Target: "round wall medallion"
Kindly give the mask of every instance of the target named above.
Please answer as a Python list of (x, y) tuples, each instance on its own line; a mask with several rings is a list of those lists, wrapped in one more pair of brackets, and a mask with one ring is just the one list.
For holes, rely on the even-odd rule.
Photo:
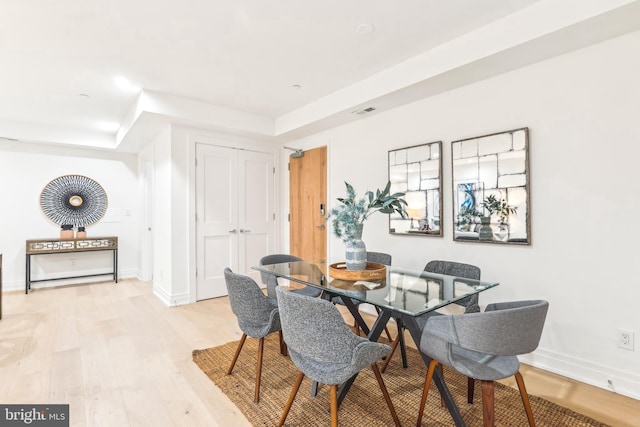
[(108, 202), (106, 192), (97, 182), (90, 178), (80, 175), (66, 175), (57, 178), (48, 183), (42, 191), (40, 198), (40, 203), (43, 211), (47, 217), (57, 224), (67, 224), (75, 226), (84, 226), (92, 224), (100, 220), (106, 212)]

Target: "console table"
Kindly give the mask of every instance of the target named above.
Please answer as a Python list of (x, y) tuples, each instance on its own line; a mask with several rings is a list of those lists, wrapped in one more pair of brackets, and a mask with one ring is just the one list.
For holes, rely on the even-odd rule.
[[(26, 241), (26, 269), (25, 292), (27, 295), (32, 283), (38, 282), (77, 278), (107, 275), (113, 275), (113, 279), (117, 284), (118, 246), (118, 237), (98, 237), (96, 238), (68, 239), (69, 240), (57, 239), (39, 239)], [(38, 255), (58, 254), (64, 253), (89, 252), (94, 251), (113, 251), (113, 271), (104, 273), (71, 276), (46, 279), (31, 280), (31, 257)]]

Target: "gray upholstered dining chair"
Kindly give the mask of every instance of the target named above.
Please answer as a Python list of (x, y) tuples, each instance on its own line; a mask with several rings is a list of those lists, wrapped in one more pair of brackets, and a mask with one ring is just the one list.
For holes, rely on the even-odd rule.
[(283, 349), (280, 319), (277, 302), (264, 294), (256, 282), (250, 277), (234, 273), (229, 268), (225, 268), (224, 272), (226, 285), (232, 310), (237, 318), (238, 324), (243, 333), (228, 371), (227, 375), (231, 374), (245, 342), (247, 336), (258, 339), (259, 343), (257, 358), (256, 379), (254, 397), (254, 402), (258, 404), (259, 398), (264, 342), (264, 337), (273, 332), (280, 331), (281, 350), (284, 354)]
[(375, 361), (391, 352), (389, 346), (374, 342), (354, 334), (345, 323), (337, 308), (328, 301), (293, 293), (277, 286), (278, 301), (284, 338), (289, 350), (290, 357), (295, 366), (300, 370), (282, 414), (278, 426), (283, 426), (302, 381), (305, 375), (318, 382), (330, 385), (331, 426), (338, 426), (337, 387), (369, 365), (372, 368), (396, 426), (400, 425), (399, 421), (383, 380)]
[[(480, 280), (481, 275), (481, 271), (479, 267), (469, 264), (449, 261), (437, 260), (433, 260), (426, 264), (423, 270), (427, 272), (454, 276), (476, 280)], [(465, 313), (477, 312), (480, 311), (478, 303), (478, 294), (474, 294), (457, 301), (456, 304), (461, 305), (465, 307)]]
[[(287, 254), (271, 254), (261, 258), (259, 262), (260, 265), (265, 265), (289, 262), (302, 261), (302, 259), (296, 256)], [(260, 271), (262, 283), (266, 285), (267, 291), (267, 295), (273, 299), (277, 299), (277, 295), (275, 289), (278, 285), (277, 277), (273, 274)], [(317, 297), (321, 294), (321, 290), (310, 286), (305, 286), (291, 291), (309, 296)]]
[[(367, 262), (372, 262), (385, 265), (390, 267), (392, 262), (392, 257), (390, 254), (379, 252), (367, 251)], [(344, 304), (340, 296), (335, 296), (330, 300), (335, 304), (345, 305)], [(354, 324), (353, 326), (358, 334), (360, 333), (360, 329), (358, 323), (354, 318)], [(387, 326), (385, 326), (385, 332), (389, 341), (391, 342), (392, 338)], [(380, 309), (376, 306), (376, 311), (380, 314)], [(359, 305), (360, 303), (356, 301), (356, 305)]]
[[(480, 280), (481, 272), (480, 268), (474, 265), (450, 261), (438, 260), (428, 261), (422, 271), (433, 273), (447, 275), (476, 280)], [(457, 301), (456, 303), (465, 307), (465, 313), (475, 312), (479, 312), (478, 295), (476, 294)], [(403, 349), (404, 344), (403, 337), (403, 329), (399, 324), (398, 333), (392, 344), (392, 352), (381, 367), (381, 371), (384, 373), (399, 343)], [(417, 322), (422, 330), (428, 318), (434, 315), (439, 315), (440, 313), (433, 311), (417, 318)], [(474, 383), (473, 379), (469, 379), (468, 384), (468, 402), (473, 404), (473, 397)], [(406, 366), (406, 362), (403, 357), (403, 366)]]
[(517, 355), (529, 353), (535, 350), (539, 343), (548, 310), (548, 302), (543, 300), (531, 300), (489, 304), (484, 312), (466, 314), (433, 316), (429, 318), (423, 330), (420, 345), (420, 351), (432, 359), (429, 365), (419, 410), (417, 425), (420, 426), (430, 384), (436, 367), (440, 364), (448, 366), (462, 374), (482, 381), (483, 421), (485, 427), (494, 426), (494, 381), (515, 375), (530, 427), (535, 426), (533, 415), (522, 376), (519, 371), (519, 362)]

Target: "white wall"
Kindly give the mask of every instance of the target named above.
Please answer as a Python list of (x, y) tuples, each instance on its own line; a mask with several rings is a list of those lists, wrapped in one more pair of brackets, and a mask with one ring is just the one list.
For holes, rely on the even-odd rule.
[[(60, 226), (55, 224), (46, 217), (40, 208), (40, 192), (51, 180), (63, 175), (75, 174), (84, 175), (97, 181), (104, 189), (108, 198), (108, 212), (101, 221), (87, 227), (88, 237), (119, 236), (119, 278), (134, 277), (138, 276), (139, 230), (139, 212), (136, 157), (132, 155), (16, 142), (0, 141), (0, 198), (2, 206), (0, 210), (0, 250), (3, 254), (3, 290), (24, 290), (25, 280), (25, 240), (41, 238), (59, 238)], [(75, 253), (32, 257), (32, 279), (40, 279), (111, 271), (111, 251), (91, 253)], [(32, 288), (55, 286), (71, 283), (110, 280), (109, 275), (100, 277), (37, 283)], [(10, 312), (10, 307), (5, 307), (5, 312)]]
[[(635, 223), (640, 201), (635, 185), (640, 155), (640, 85), (637, 80), (640, 70), (640, 32), (635, 33), (389, 111), (295, 142), (295, 146), (329, 145), (329, 207), (333, 206), (336, 197), (343, 196), (345, 179), (361, 192), (383, 186), (387, 180), (387, 150), (440, 140), (444, 143), (444, 238), (388, 235), (386, 217), (376, 213), (365, 225), (363, 238), (370, 250), (390, 252), (396, 265), (421, 269), (429, 259), (448, 259), (480, 265), (483, 278), (501, 282), (499, 287), (481, 294), (481, 302), (538, 298), (550, 300), (550, 309), (539, 349), (522, 361), (604, 388), (611, 379), (615, 391), (640, 399), (640, 343), (633, 352), (616, 347), (617, 328), (630, 329), (640, 334), (638, 306), (640, 299), (640, 252), (637, 248), (640, 229)], [(531, 246), (508, 246), (452, 241), (451, 141), (525, 126), (530, 128), (532, 242)], [(329, 259), (341, 258), (343, 244), (331, 236)]]

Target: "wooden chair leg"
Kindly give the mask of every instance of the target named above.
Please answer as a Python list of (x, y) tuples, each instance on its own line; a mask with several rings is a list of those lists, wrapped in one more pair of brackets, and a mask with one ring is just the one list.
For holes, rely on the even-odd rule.
[(277, 427), (281, 427), (284, 423), (291, 407), (298, 391), (300, 387), (301, 383), (304, 378), (304, 374), (300, 371), (297, 376), (291, 392), (280, 419)]
[(263, 360), (264, 342), (264, 337), (259, 339), (259, 343), (256, 372), (256, 380), (254, 396), (254, 402), (257, 403), (259, 402), (259, 397), (261, 377), (262, 364)]
[(284, 356), (288, 356), (288, 352), (286, 343), (284, 341), (282, 332), (280, 329), (279, 333), (280, 353)]
[(338, 413), (337, 390), (337, 385), (330, 385), (330, 401), (331, 423), (331, 427), (338, 427)]
[(231, 374), (234, 367), (247, 337), (247, 335), (243, 333), (243, 334), (237, 348), (233, 359), (229, 368), (227, 372), (227, 376)]
[(428, 369), (425, 380), (425, 383), (420, 404), (417, 422), (417, 427), (421, 427), (421, 422), (423, 415), (429, 389), (435, 370), (439, 363), (435, 360), (431, 360)]
[(380, 369), (382, 373), (384, 373), (399, 343), (399, 338), (397, 337), (392, 343), (391, 347), (392, 349), (390, 353), (385, 359)]
[(473, 404), (474, 396), (475, 382), (474, 378), (468, 377), (467, 380), (467, 400), (469, 404)]
[(535, 423), (532, 412), (529, 398), (526, 389), (522, 375), (518, 371), (515, 376), (521, 396), (525, 409), (530, 427), (535, 427)]
[(381, 390), (387, 404), (391, 413), (393, 419), (395, 423), (396, 427), (400, 427), (401, 425), (394, 407), (393, 405), (387, 389), (385, 385), (379, 369), (376, 363), (371, 364), (372, 370), (373, 370)]
[(481, 380), (482, 390), (482, 395), (483, 417), (483, 423), (484, 427), (494, 427), (495, 423), (494, 393), (495, 386), (494, 381), (489, 381)]

